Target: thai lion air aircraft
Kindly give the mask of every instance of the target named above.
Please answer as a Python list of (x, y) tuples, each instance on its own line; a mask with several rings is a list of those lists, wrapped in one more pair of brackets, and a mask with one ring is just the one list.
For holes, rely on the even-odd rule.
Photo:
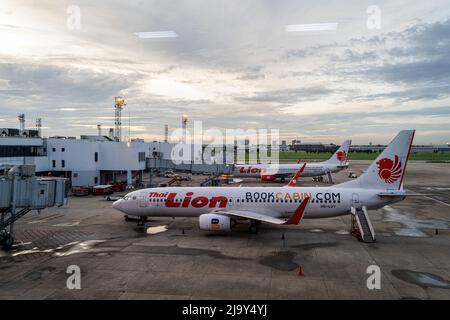
[[(300, 169), (303, 164), (298, 163), (296, 164), (267, 164), (235, 165), (233, 175), (237, 177), (260, 177), (262, 181), (273, 181), (279, 178), (283, 183), (287, 177), (291, 177)], [(346, 140), (334, 154), (328, 160), (314, 163), (307, 163), (304, 171), (302, 174), (303, 177), (313, 177), (320, 176), (337, 172), (348, 167), (348, 162), (347, 162), (349, 150), (351, 144), (351, 140)]]
[(295, 187), (296, 181), (302, 170), (301, 168), (288, 186), (280, 187), (173, 187), (144, 189), (129, 193), (123, 198), (113, 203), (114, 208), (128, 214), (141, 217), (141, 225), (147, 217), (199, 217), (199, 227), (204, 230), (230, 230), (237, 220), (251, 220), (250, 232), (255, 233), (258, 229), (258, 225), (262, 222), (280, 225), (285, 224), (297, 224), (304, 218), (321, 218), (332, 217), (350, 214), (351, 210), (364, 206), (368, 209), (378, 209), (388, 204), (403, 200), (406, 195), (403, 185), (405, 170), (414, 134), (414, 130), (406, 130), (400, 132), (363, 174), (359, 178), (336, 185), (325, 187)]

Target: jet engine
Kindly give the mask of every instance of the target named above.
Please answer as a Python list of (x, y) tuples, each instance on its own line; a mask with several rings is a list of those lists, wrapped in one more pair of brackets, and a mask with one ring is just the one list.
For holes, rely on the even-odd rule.
[(231, 230), (231, 221), (230, 217), (222, 215), (216, 214), (203, 214), (199, 216), (199, 226), (201, 230), (213, 231), (217, 231), (219, 230), (223, 231), (227, 231)]

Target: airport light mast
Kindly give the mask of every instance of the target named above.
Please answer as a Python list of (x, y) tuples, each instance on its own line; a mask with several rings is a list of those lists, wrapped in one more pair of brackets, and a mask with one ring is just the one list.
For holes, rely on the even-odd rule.
[(164, 136), (164, 142), (167, 143), (168, 143), (169, 129), (168, 125), (166, 123), (165, 127)]
[(126, 104), (124, 98), (120, 96), (116, 96), (115, 99), (115, 128), (114, 139), (117, 141), (121, 141), (122, 137), (121, 128), (121, 113), (123, 108)]
[(36, 121), (36, 129), (38, 132), (39, 137), (42, 137), (42, 118), (37, 118)]
[(22, 134), (25, 129), (25, 114), (22, 114), (18, 115), (19, 125), (20, 131)]
[(188, 116), (187, 114), (183, 114), (182, 117), (182, 143), (186, 143), (187, 128)]

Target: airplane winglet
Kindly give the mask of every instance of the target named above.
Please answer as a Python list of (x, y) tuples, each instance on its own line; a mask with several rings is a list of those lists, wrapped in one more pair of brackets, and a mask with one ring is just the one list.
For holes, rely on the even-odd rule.
[(295, 187), (298, 179), (300, 175), (303, 171), (306, 165), (306, 163), (304, 163), (302, 167), (297, 171), (295, 175), (292, 179), (287, 186), (290, 187)]
[(304, 215), (305, 209), (307, 205), (310, 198), (311, 197), (306, 197), (299, 206), (294, 213), (290, 218), (285, 224), (296, 225), (301, 221)]

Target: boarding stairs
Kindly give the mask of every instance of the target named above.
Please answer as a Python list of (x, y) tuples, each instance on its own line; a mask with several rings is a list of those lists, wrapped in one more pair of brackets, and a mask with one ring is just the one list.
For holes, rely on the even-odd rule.
[(351, 234), (355, 235), (360, 241), (367, 243), (372, 243), (376, 242), (375, 233), (371, 222), (365, 206), (358, 208), (352, 207), (351, 209), (352, 221)]

